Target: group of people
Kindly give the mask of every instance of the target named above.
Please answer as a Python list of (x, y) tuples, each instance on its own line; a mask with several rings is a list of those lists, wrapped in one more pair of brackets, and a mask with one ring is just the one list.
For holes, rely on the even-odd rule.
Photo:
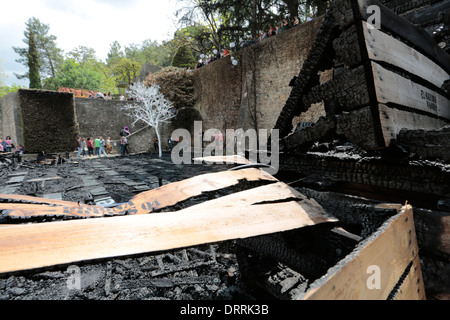
[[(102, 136), (98, 136), (95, 140), (93, 137), (83, 138), (85, 137), (78, 137), (77, 141), (78, 145), (78, 152), (77, 157), (90, 157), (94, 156), (101, 157), (102, 155), (107, 158), (107, 155), (112, 153), (112, 142), (110, 136), (105, 140)], [(130, 131), (128, 126), (126, 126), (121, 129), (120, 134), (120, 155), (125, 156), (123, 155), (129, 154), (128, 147), (128, 136), (130, 135)]]
[(86, 138), (82, 137), (78, 137), (77, 141), (78, 145), (78, 152), (77, 157), (83, 157), (87, 156), (88, 157), (96, 156), (101, 157), (103, 154), (105, 157), (112, 152), (112, 148), (110, 136), (105, 140), (101, 135), (95, 139), (91, 137)]
[(89, 95), (89, 98), (92, 99), (97, 99), (112, 100), (112, 95), (110, 91), (108, 94), (100, 92), (96, 92)]
[[(298, 16), (297, 16), (290, 20), (289, 22), (288, 19), (283, 19), (277, 24), (273, 25), (269, 25), (267, 31), (263, 30), (259, 32), (259, 33), (255, 38), (247, 40), (247, 42), (242, 47), (246, 47), (255, 43), (266, 39), (270, 37), (275, 36), (287, 30), (295, 27), (301, 24), (300, 20)], [(311, 14), (307, 17), (306, 22), (314, 20), (313, 14)]]
[(7, 136), (5, 139), (1, 138), (0, 139), (0, 153), (6, 153), (13, 152), (13, 149), (17, 149), (16, 152), (23, 154), (24, 150), (24, 146), (20, 145), (16, 148), (10, 136)]
[(216, 54), (214, 54), (204, 57), (197, 62), (195, 69), (197, 69), (209, 64), (224, 57), (228, 56), (232, 53), (231, 52), (229, 49), (225, 48), (220, 51), (220, 53), (218, 50)]
[[(279, 23), (274, 26), (272, 25), (268, 26), (267, 32), (264, 30), (259, 33), (255, 38), (247, 40), (243, 45), (243, 47), (246, 47), (263, 40), (281, 33), (289, 29), (297, 26), (301, 24), (299, 17), (295, 16), (289, 23), (288, 19), (282, 19)], [(198, 69), (215, 61), (227, 56), (231, 54), (231, 50), (225, 48), (220, 51), (218, 51), (214, 54), (201, 58), (196, 64), (195, 69)], [(306, 22), (314, 20), (313, 14), (311, 14), (307, 17)]]

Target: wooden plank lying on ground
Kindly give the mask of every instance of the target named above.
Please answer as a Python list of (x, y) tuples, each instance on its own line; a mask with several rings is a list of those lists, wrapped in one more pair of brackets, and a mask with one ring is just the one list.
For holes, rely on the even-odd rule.
[[(335, 218), (320, 213), (314, 203), (311, 212), (308, 199), (296, 199), (296, 193), (289, 188), (278, 184), (271, 184), (234, 194), (226, 201), (220, 198), (201, 205), (174, 212), (158, 213), (153, 214), (92, 219), (8, 226), (1, 229), (0, 238), (0, 273), (5, 273), (79, 262), (170, 250), (199, 245), (286, 231), (327, 222), (336, 222)], [(271, 195), (269, 203), (261, 203), (259, 195)], [(231, 201), (238, 196), (241, 201)]]
[(23, 196), (13, 195), (14, 196), (5, 195), (1, 196), (4, 200), (11, 199), (15, 201), (27, 201), (32, 204), (37, 203), (43, 204), (41, 208), (33, 206), (22, 206), (0, 203), (0, 210), (6, 210), (2, 213), (10, 218), (45, 217), (61, 217), (84, 218), (121, 215), (128, 215), (147, 214), (159, 209), (174, 205), (195, 196), (199, 196), (204, 192), (214, 191), (234, 186), (238, 184), (240, 180), (253, 181), (260, 181), (275, 182), (279, 181), (272, 176), (259, 169), (251, 168), (230, 172), (227, 171), (202, 175), (181, 181), (169, 184), (156, 189), (140, 193), (125, 204), (112, 208), (104, 208), (99, 206), (83, 205), (81, 206), (76, 203)]
[(218, 156), (202, 157), (192, 159), (195, 161), (210, 163), (223, 164), (250, 164), (251, 162), (247, 159), (244, 157), (236, 155), (231, 155), (233, 156)]
[(112, 208), (107, 208), (89, 205), (71, 206), (53, 206), (47, 205), (25, 204), (0, 204), (0, 210), (3, 210), (2, 214), (12, 219), (41, 218), (47, 217), (74, 218), (95, 218), (118, 215), (117, 211)]
[[(308, 300), (383, 300), (387, 299), (407, 269), (410, 263), (415, 261), (418, 255), (418, 247), (413, 216), (412, 206), (407, 205), (401, 209), (399, 213), (387, 221), (371, 236), (360, 244), (357, 249), (336, 265), (323, 277), (312, 284), (310, 290), (305, 294), (300, 295), (296, 298)], [(408, 293), (408, 299), (424, 299), (424, 289), (423, 281), (419, 284), (421, 291)], [(415, 269), (415, 275), (421, 279), (421, 269)], [(368, 288), (373, 285), (378, 287)]]
[(277, 179), (262, 170), (253, 168), (234, 171), (227, 171), (202, 175), (163, 186), (159, 188), (144, 192), (131, 199), (128, 203), (115, 208), (119, 214), (129, 214), (134, 215), (143, 214), (147, 214), (155, 210), (171, 206), (188, 199), (192, 197), (198, 196), (205, 192), (215, 191), (237, 185), (241, 180), (252, 181), (258, 181), (277, 182)]
[(77, 207), (79, 203), (66, 201), (51, 199), (23, 195), (5, 194), (0, 194), (0, 208), (1, 210), (1, 206), (5, 203), (22, 203), (51, 205), (60, 206), (68, 206)]

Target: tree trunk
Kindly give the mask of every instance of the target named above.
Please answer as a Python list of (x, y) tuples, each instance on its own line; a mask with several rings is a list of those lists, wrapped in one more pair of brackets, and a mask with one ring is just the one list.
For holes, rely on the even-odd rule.
[(162, 156), (162, 154), (161, 139), (159, 130), (159, 126), (155, 126), (155, 129), (158, 141), (159, 154), (159, 158), (163, 157)]

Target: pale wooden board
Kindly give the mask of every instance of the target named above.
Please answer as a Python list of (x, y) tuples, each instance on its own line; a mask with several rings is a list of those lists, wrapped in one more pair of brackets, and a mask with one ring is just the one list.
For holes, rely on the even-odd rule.
[(401, 68), (418, 76), (429, 82), (439, 88), (443, 85), (444, 81), (450, 78), (450, 75), (443, 69), (430, 59), (411, 47), (377, 29), (370, 29), (365, 21), (362, 21), (363, 25), (364, 35), (369, 56), (369, 59), (376, 61), (383, 61)]
[(237, 184), (239, 180), (256, 181), (262, 180), (269, 182), (276, 182), (279, 180), (259, 169), (251, 168), (234, 171), (214, 173), (197, 176), (192, 178), (166, 185), (156, 189), (140, 193), (125, 204), (112, 208), (104, 208), (99, 206), (89, 205), (80, 205), (71, 202), (15, 195), (2, 195), (3, 198), (32, 202), (42, 204), (41, 206), (16, 204), (0, 203), (0, 210), (8, 210), (3, 213), (12, 218), (41, 217), (49, 216), (54, 217), (66, 217), (87, 218), (118, 215), (124, 215), (147, 214), (159, 209), (174, 205), (189, 198), (200, 195), (204, 192), (208, 192), (230, 187)]
[(3, 203), (12, 202), (16, 202), (33, 203), (46, 204), (60, 206), (68, 206), (77, 207), (78, 203), (66, 201), (37, 197), (22, 195), (4, 194), (0, 194), (0, 210)]
[(407, 129), (414, 130), (416, 129), (433, 130), (439, 129), (449, 124), (449, 123), (443, 120), (415, 113), (388, 107), (380, 103), (379, 108), (381, 127), (387, 148), (389, 146), (391, 141), (397, 138), (398, 135), (402, 129)]
[(424, 285), (423, 277), (422, 275), (419, 255), (414, 260), (413, 264), (408, 275), (401, 286), (397, 294), (394, 298), (394, 300), (426, 300), (426, 295)]
[(3, 213), (4, 215), (14, 219), (22, 218), (53, 217), (82, 218), (94, 218), (118, 215), (118, 212), (112, 208), (107, 208), (90, 205), (73, 206), (75, 205), (63, 206), (52, 206), (44, 204), (15, 204), (0, 204), (0, 210), (4, 210)]
[(450, 100), (440, 94), (401, 76), (382, 67), (379, 64), (372, 62), (372, 67), (378, 102), (382, 104), (395, 103), (410, 108), (413, 113), (414, 109), (422, 111), (435, 116), (441, 117), (450, 121)]
[(298, 205), (304, 208), (308, 215), (315, 223), (330, 222), (339, 222), (336, 218), (330, 215), (313, 199), (309, 199), (304, 195), (282, 182), (259, 187), (254, 189), (236, 193), (216, 199), (212, 202), (210, 201), (204, 202), (195, 206), (193, 210), (208, 210), (213, 203), (215, 210), (226, 210), (233, 207), (258, 206), (270, 202), (275, 202), (281, 199), (290, 199), (298, 201)]
[[(357, 249), (329, 270), (327, 274), (313, 283), (310, 290), (296, 298), (307, 300), (386, 300), (410, 262), (418, 256), (418, 246), (415, 231), (412, 206), (407, 205), (395, 216), (384, 223), (382, 227), (370, 237), (361, 243)], [(367, 281), (372, 274), (367, 272), (369, 266), (378, 266), (380, 269), (381, 289), (368, 290)]]
[(244, 157), (236, 155), (233, 155), (229, 156), (216, 156), (193, 158), (194, 161), (210, 163), (223, 164), (242, 164), (242, 165), (246, 164), (250, 164), (251, 162)]
[(209, 205), (203, 204), (175, 212), (69, 221), (7, 226), (2, 228), (0, 234), (0, 273), (34, 269), (63, 264), (71, 264), (84, 261), (163, 251), (192, 246), (286, 231), (326, 222), (336, 222), (335, 218), (318, 215), (316, 207), (312, 209), (313, 214), (309, 215), (308, 202), (303, 200), (264, 204), (255, 204), (254, 198), (259, 203), (259, 194), (271, 195), (270, 201), (289, 198), (295, 195), (289, 187), (273, 184), (234, 194), (227, 202), (222, 199), (208, 201)]
[(227, 171), (202, 175), (181, 181), (172, 183), (146, 192), (141, 193), (125, 204), (115, 208), (119, 214), (146, 214), (158, 209), (177, 204), (179, 202), (201, 194), (205, 192), (215, 191), (235, 185), (241, 180), (245, 179), (248, 181), (258, 181), (277, 182), (278, 180), (269, 174), (259, 169), (252, 168), (233, 171)]

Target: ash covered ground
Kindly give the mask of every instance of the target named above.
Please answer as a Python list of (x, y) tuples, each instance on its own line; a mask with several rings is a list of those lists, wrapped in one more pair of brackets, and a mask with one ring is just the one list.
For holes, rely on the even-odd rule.
[[(0, 276), (0, 300), (7, 300), (236, 300), (257, 298), (255, 290), (247, 286), (241, 279), (235, 251), (236, 247), (234, 241), (162, 253), (120, 258), (104, 261), (89, 262), (70, 266), (59, 266), (48, 269)], [(168, 153), (159, 158), (154, 153), (122, 157), (79, 159), (70, 157), (58, 158), (51, 164), (39, 164), (36, 158), (24, 158), (21, 163), (6, 163), (1, 166), (0, 193), (30, 195), (92, 204), (105, 203), (125, 203), (140, 192), (158, 187), (160, 183), (166, 184), (206, 173), (228, 170), (226, 165), (177, 165), (173, 164)], [(0, 214), (0, 223), (44, 223), (49, 221), (10, 221)], [(36, 179), (42, 179), (37, 182), (29, 182)]]

